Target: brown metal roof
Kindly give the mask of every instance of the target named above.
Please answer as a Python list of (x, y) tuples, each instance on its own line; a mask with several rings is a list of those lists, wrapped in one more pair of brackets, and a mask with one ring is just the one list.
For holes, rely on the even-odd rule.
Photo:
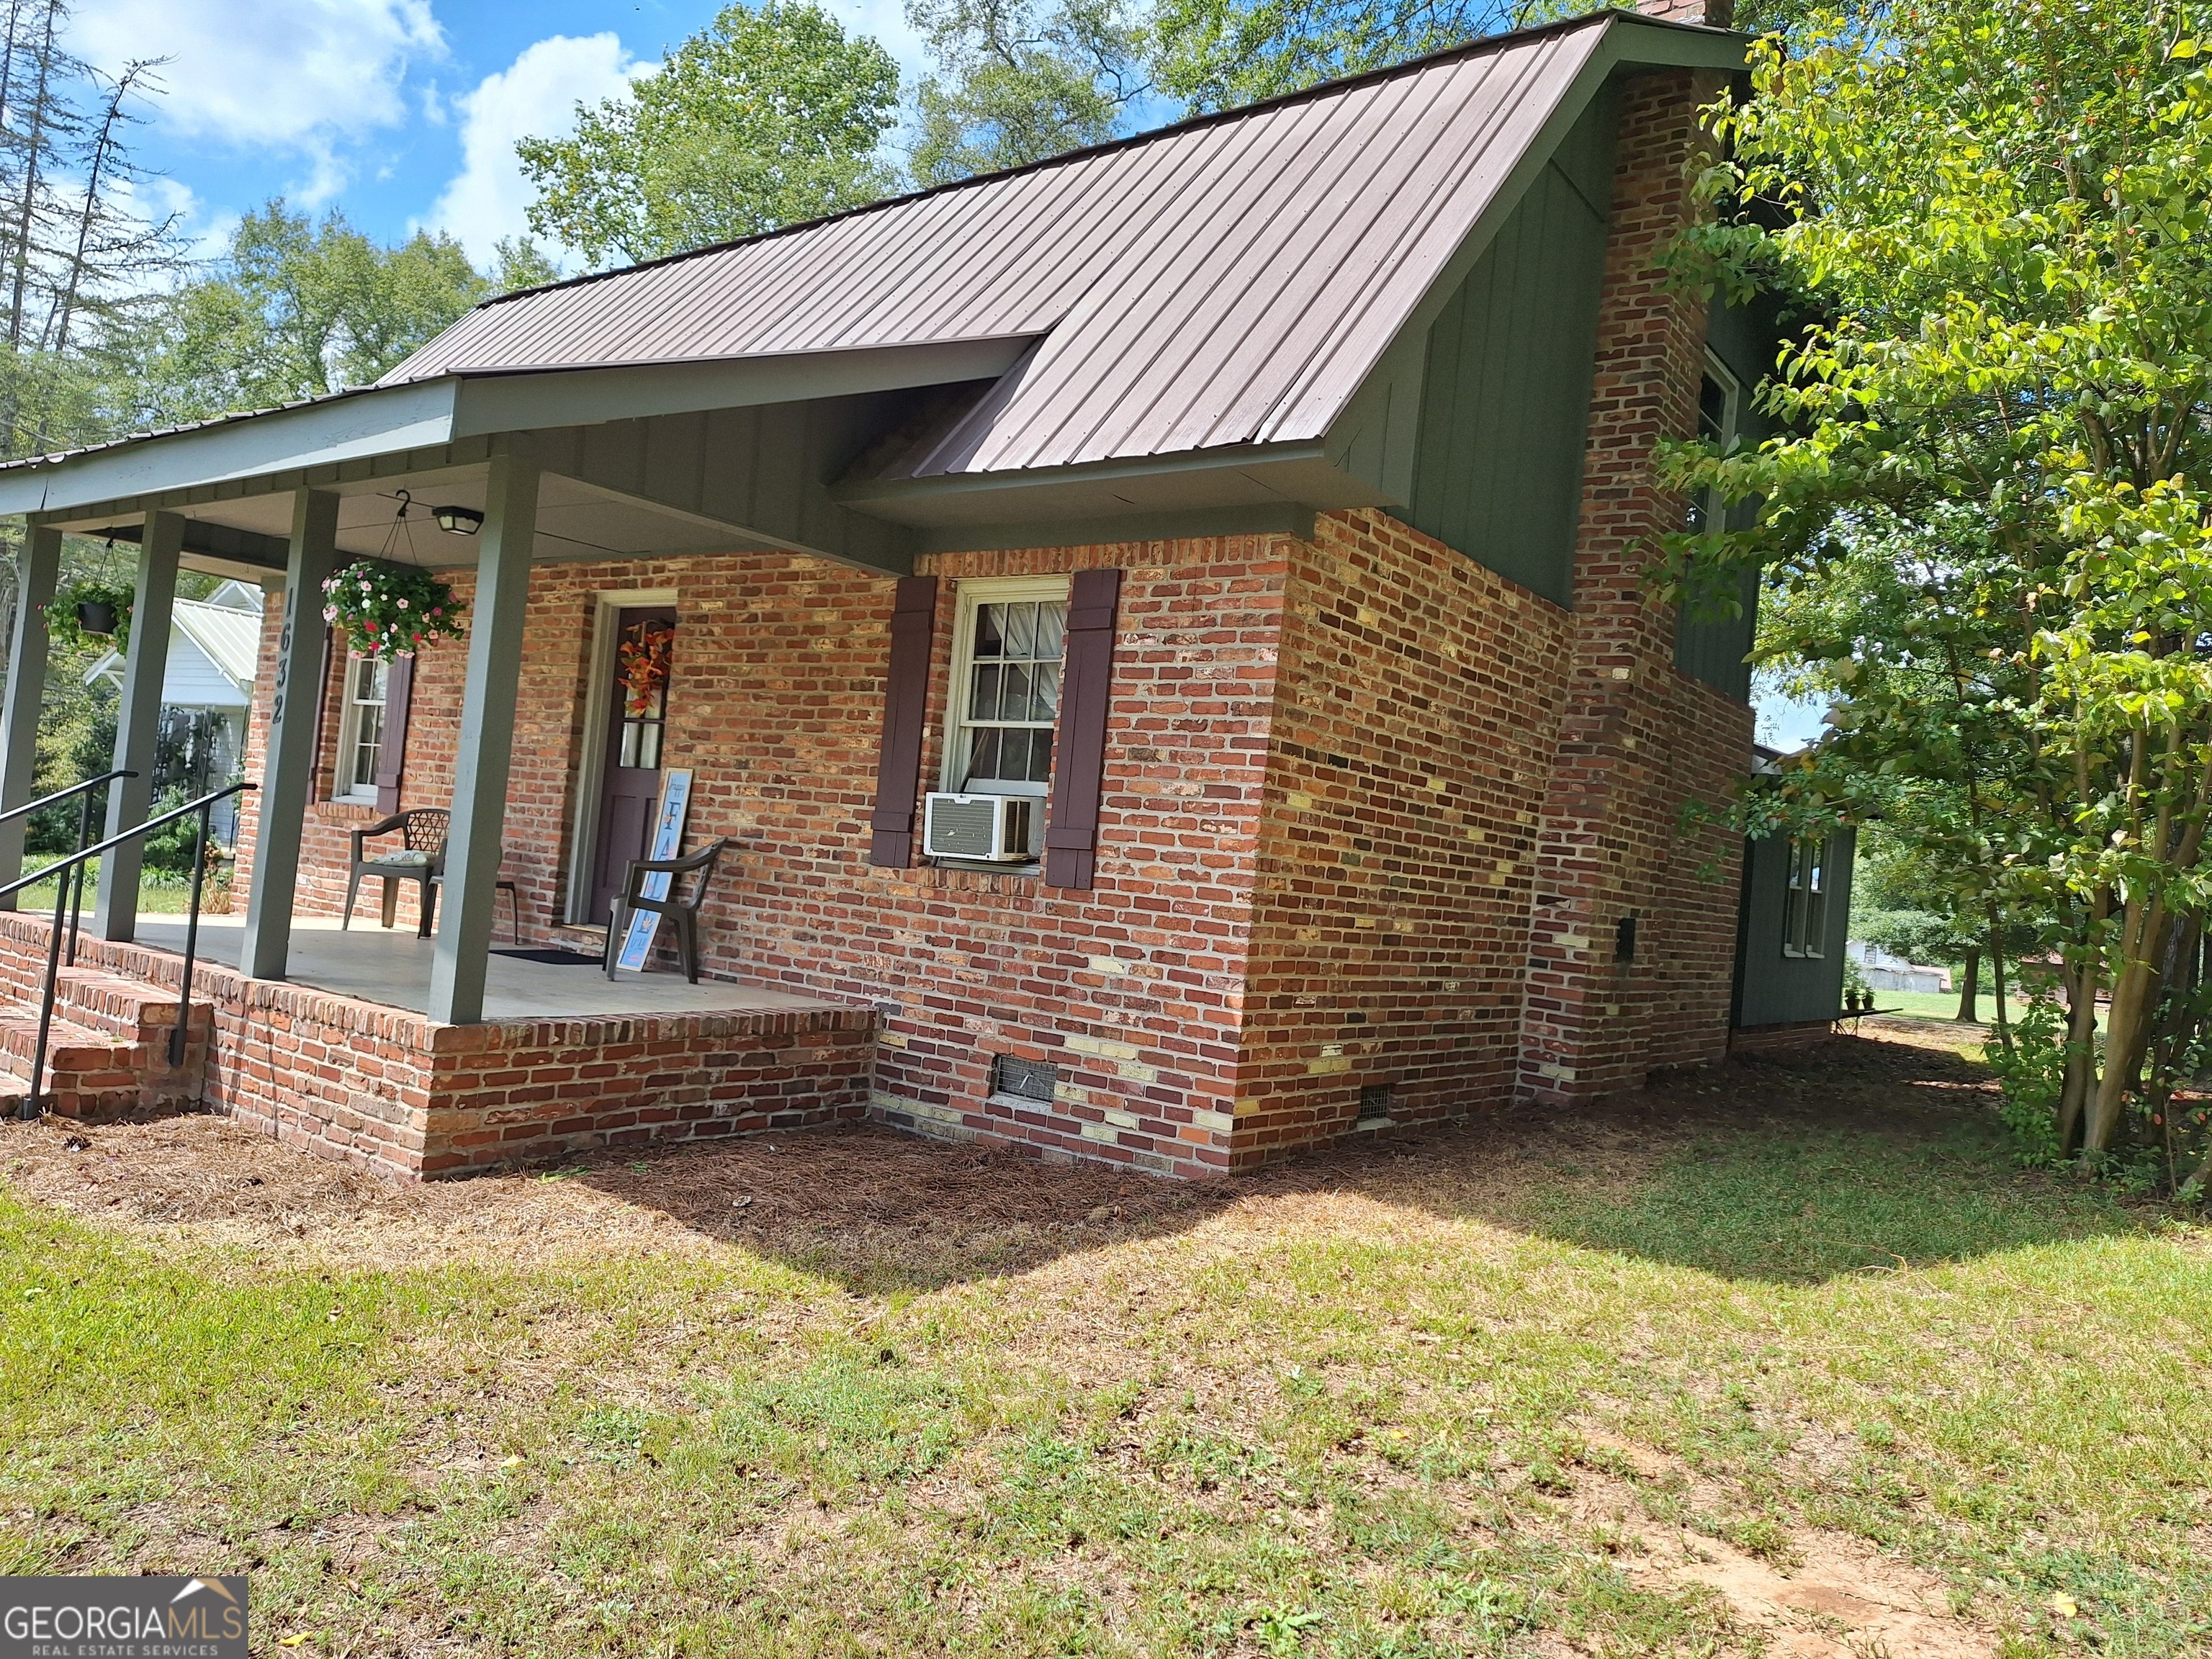
[(1655, 27), (1613, 14), (1486, 42), (1390, 70), (744, 241), (504, 298), (474, 310), (392, 371), (384, 385), (447, 374), (648, 363), (1035, 335), (1042, 343), (918, 469), (925, 474), (990, 472), (1322, 437), (1419, 302), (1604, 41), (1607, 27)]

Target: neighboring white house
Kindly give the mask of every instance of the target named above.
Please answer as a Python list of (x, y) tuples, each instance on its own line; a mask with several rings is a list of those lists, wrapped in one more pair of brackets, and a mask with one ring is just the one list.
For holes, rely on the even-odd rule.
[(1951, 992), (1954, 988), (1948, 969), (1917, 964), (1864, 941), (1850, 940), (1845, 945), (1846, 956), (1859, 966), (1863, 979), (1870, 989), (1934, 994)]
[[(228, 781), (240, 770), (251, 707), (263, 617), (263, 594), (257, 586), (226, 580), (203, 600), (176, 599), (162, 688), (163, 719), (179, 725), (178, 741), (191, 749), (191, 773), (212, 787)], [(121, 652), (109, 651), (86, 672), (85, 684), (104, 683), (120, 690), (125, 662)], [(216, 826), (224, 842), (230, 840), (228, 823)]]

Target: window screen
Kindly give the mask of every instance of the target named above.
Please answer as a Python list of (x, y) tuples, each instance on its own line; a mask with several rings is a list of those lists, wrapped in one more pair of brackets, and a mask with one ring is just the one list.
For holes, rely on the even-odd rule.
[(988, 603), (977, 606), (969, 653), (967, 697), (962, 724), (968, 757), (961, 787), (964, 790), (1008, 785), (1040, 786), (1049, 780), (1054, 724), (1058, 714), (1066, 606), (1064, 600)]

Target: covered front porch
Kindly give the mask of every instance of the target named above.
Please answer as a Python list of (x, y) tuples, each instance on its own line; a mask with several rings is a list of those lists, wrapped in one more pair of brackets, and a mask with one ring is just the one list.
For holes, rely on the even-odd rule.
[[(528, 398), (510, 380), (444, 380), (368, 391), (0, 473), (0, 511), (28, 511), (0, 735), (0, 809), (31, 800), (51, 601), (65, 532), (137, 543), (139, 551), (114, 763), (136, 775), (111, 788), (105, 832), (112, 837), (149, 817), (162, 674), (179, 570), (194, 568), (259, 582), (272, 596), (240, 848), (238, 914), (201, 918), (193, 989), (213, 1023), (200, 1099), (319, 1150), (406, 1176), (453, 1173), (589, 1144), (834, 1121), (866, 1109), (878, 1012), (866, 1000), (670, 972), (602, 974), (581, 901), (544, 888), (562, 837), (510, 806), (547, 747), (516, 726), (533, 571), (550, 565), (617, 572), (631, 561), (805, 554), (878, 580), (913, 569), (908, 532), (846, 510), (823, 485), (902, 390), (997, 373), (1014, 349), (998, 343), (861, 354), (799, 386), (784, 368), (536, 377)], [(323, 620), (326, 578), (360, 556), (439, 569), (468, 596), (466, 641), (441, 645), (435, 679), (453, 695), (416, 733), (438, 763), (410, 783), (408, 805), (447, 817), (434, 933), (380, 927), (374, 879), (349, 932), (330, 916), (328, 842), (378, 811), (331, 799), (325, 718), (346, 658)], [(179, 989), (184, 919), (139, 914), (140, 860), (133, 842), (102, 860), (79, 961), (83, 973)], [(20, 1004), (42, 974), (47, 922), (0, 913), (1, 963)], [(565, 823), (599, 786), (589, 765), (571, 770), (550, 816)], [(0, 883), (23, 868), (21, 822), (0, 826)], [(570, 945), (567, 963), (505, 954), (517, 922), (529, 946)], [(732, 469), (717, 459), (745, 450), (760, 464)]]
[[(843, 1008), (843, 1004), (720, 980), (690, 983), (680, 973), (619, 971), (611, 981), (590, 957), (555, 963), (553, 950), (520, 955), (495, 945), (488, 956), (481, 1013), (485, 1023), (617, 1019), (709, 1013), (757, 1013)], [(371, 919), (342, 932), (337, 918), (301, 915), (294, 919), (287, 950), (287, 981), (348, 998), (424, 1015), (430, 1010), (435, 962), (435, 943), (409, 928), (383, 929)], [(203, 959), (234, 963), (242, 954), (246, 927), (243, 917), (202, 917), (198, 948)], [(146, 915), (139, 920), (136, 943), (182, 957), (187, 922), (182, 916)]]

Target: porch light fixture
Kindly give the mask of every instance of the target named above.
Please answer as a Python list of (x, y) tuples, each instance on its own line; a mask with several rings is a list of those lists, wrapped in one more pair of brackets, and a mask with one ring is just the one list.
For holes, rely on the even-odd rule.
[(485, 515), (483, 512), (464, 507), (449, 505), (433, 507), (431, 515), (440, 529), (448, 533), (465, 536), (476, 536), (483, 523)]

